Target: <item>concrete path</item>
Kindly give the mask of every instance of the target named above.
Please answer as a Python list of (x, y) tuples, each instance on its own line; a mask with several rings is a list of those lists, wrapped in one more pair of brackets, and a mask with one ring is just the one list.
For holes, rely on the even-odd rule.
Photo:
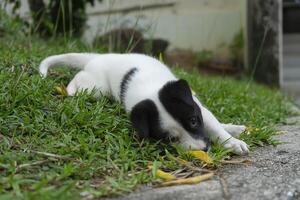
[[(258, 148), (245, 158), (255, 161), (251, 164), (246, 166), (242, 165), (225, 165), (221, 170), (228, 183), (228, 187), (230, 194), (232, 200), (243, 200), (266, 199), (274, 200), (278, 199), (283, 200), (293, 200), (300, 199), (300, 116), (290, 120), (297, 122), (292, 125), (288, 125), (282, 126), (278, 129), (285, 132), (275, 137), (284, 143), (276, 147), (270, 146)], [(211, 200), (224, 199), (222, 189), (219, 180), (214, 179), (195, 185), (178, 186), (163, 188), (144, 188), (140, 191), (121, 197), (114, 198), (112, 199), (125, 200), (183, 200), (206, 199)]]

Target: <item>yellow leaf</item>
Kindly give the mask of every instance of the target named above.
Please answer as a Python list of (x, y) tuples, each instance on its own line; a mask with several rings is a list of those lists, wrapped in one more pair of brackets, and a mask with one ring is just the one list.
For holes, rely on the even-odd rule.
[(251, 127), (246, 127), (246, 131), (259, 131), (261, 129), (257, 128)]
[(156, 173), (157, 177), (167, 180), (172, 180), (176, 178), (177, 177), (169, 173), (163, 171), (159, 169), (157, 169)]
[(206, 152), (199, 150), (192, 150), (194, 151), (189, 151), (190, 154), (195, 157), (203, 161), (208, 164), (212, 164), (213, 162), (212, 160)]
[[(162, 179), (169, 180), (177, 179), (175, 178), (177, 177), (169, 173), (163, 171), (159, 169), (157, 169), (155, 173), (156, 176)], [(152, 169), (152, 166), (149, 166), (150, 169)]]
[(65, 87), (61, 87), (57, 86), (58, 87), (55, 87), (57, 93), (63, 95), (64, 96), (68, 96), (68, 94)]
[(189, 178), (181, 179), (179, 179), (168, 181), (161, 183), (161, 186), (171, 186), (176, 185), (191, 184), (195, 184), (199, 183), (208, 179), (214, 175), (214, 173), (209, 173), (202, 175)]
[(175, 158), (177, 162), (178, 162), (183, 165), (188, 165), (189, 163), (189, 162), (183, 159), (179, 158)]

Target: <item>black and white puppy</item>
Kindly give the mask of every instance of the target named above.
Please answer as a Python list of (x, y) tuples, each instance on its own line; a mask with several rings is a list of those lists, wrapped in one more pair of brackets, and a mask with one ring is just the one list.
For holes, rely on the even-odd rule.
[(69, 96), (75, 95), (77, 91), (84, 90), (92, 91), (96, 89), (96, 96), (107, 95), (111, 95), (125, 106), (126, 111), (130, 114), (130, 119), (140, 138), (166, 139), (171, 138), (175, 138), (184, 148), (207, 150), (211, 141), (219, 141), (227, 148), (232, 149), (234, 153), (241, 154), (249, 153), (248, 147), (246, 143), (233, 137), (238, 135), (245, 130), (245, 126), (226, 124), (221, 124), (208, 109), (205, 108), (196, 97), (192, 95), (191, 89), (186, 81), (175, 77), (168, 67), (159, 61), (149, 56), (138, 54), (102, 54), (80, 53), (70, 53), (66, 54), (50, 56), (42, 61), (39, 68), (40, 72), (44, 78), (47, 74), (48, 68), (61, 65), (82, 69), (73, 79), (66, 88)]

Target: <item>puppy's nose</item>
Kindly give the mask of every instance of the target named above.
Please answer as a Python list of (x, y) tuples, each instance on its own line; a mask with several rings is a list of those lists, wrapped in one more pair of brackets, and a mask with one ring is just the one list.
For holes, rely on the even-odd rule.
[(205, 146), (202, 150), (206, 152), (208, 151), (212, 144), (210, 139), (209, 141), (208, 137), (206, 143), (206, 148)]
[(208, 145), (202, 149), (203, 151), (207, 152), (210, 147), (210, 145)]

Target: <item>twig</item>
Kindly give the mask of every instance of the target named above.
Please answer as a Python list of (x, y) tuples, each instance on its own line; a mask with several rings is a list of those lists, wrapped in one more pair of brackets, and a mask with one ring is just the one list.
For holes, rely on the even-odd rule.
[(31, 163), (22, 164), (17, 166), (16, 169), (16, 173), (25, 168), (27, 168), (33, 166), (42, 165), (46, 163), (52, 161), (50, 160), (46, 159), (44, 160), (38, 161)]
[(222, 187), (223, 194), (225, 199), (229, 199), (230, 197), (230, 193), (229, 191), (227, 182), (224, 177), (221, 173), (216, 174), (218, 175), (220, 183)]
[(220, 160), (219, 162), (223, 164), (239, 164), (246, 165), (254, 163), (253, 162), (253, 161), (246, 159), (244, 160)]
[(185, 166), (186, 167), (194, 171), (201, 172), (215, 172), (212, 170), (205, 169), (201, 168), (198, 168), (194, 166), (188, 162), (179, 158), (177, 158), (173, 156), (171, 156), (172, 158), (173, 159), (180, 164)]
[(186, 174), (179, 178), (185, 178), (192, 177), (192, 175), (196, 172), (194, 171), (190, 171), (192, 172), (187, 172)]
[(70, 157), (64, 156), (63, 156), (51, 153), (46, 152), (42, 152), (33, 150), (27, 150), (30, 152), (41, 155), (48, 157), (50, 157), (63, 160), (73, 160), (75, 159)]
[(121, 173), (121, 171), (118, 166), (114, 163), (110, 157), (108, 155), (107, 159), (117, 171)]
[(186, 169), (179, 169), (173, 172), (171, 173), (176, 176), (184, 171)]

